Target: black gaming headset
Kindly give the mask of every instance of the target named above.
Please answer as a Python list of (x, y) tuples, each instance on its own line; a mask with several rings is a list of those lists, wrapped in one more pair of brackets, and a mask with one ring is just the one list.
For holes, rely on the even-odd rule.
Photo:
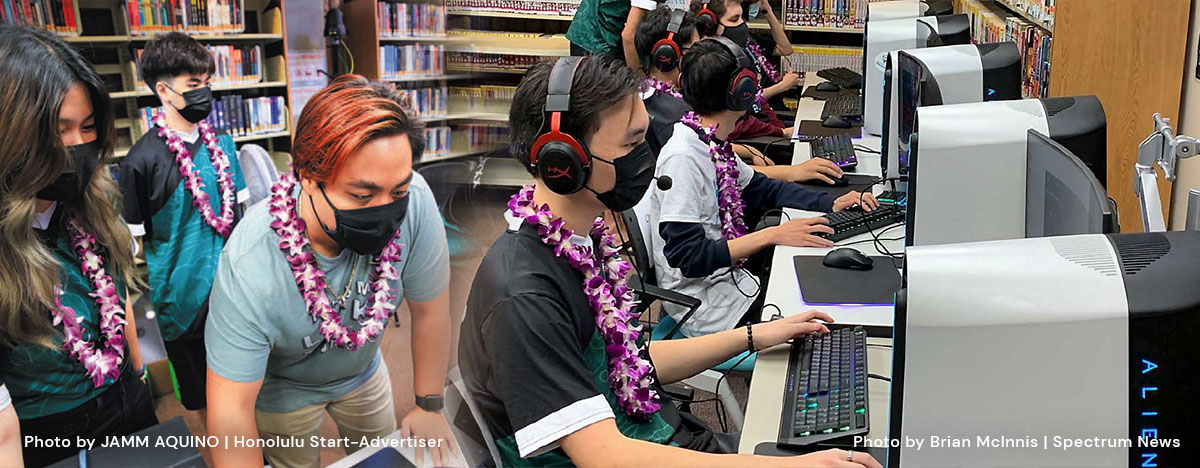
[(737, 111), (744, 111), (750, 109), (755, 102), (759, 89), (759, 81), (754, 61), (745, 50), (728, 38), (721, 36), (714, 36), (704, 39), (717, 42), (726, 48), (734, 57), (737, 64), (735, 71), (730, 77), (726, 94), (726, 103), (730, 110)]
[(710, 0), (704, 0), (701, 4), (701, 9), (695, 14), (695, 21), (698, 26), (698, 29), (705, 34), (714, 34), (719, 21), (716, 14), (711, 10), (708, 7)]
[(544, 186), (556, 193), (566, 195), (575, 193), (583, 188), (590, 174), (591, 162), (589, 154), (583, 143), (574, 137), (561, 131), (562, 119), (564, 114), (569, 111), (571, 85), (577, 69), (585, 57), (563, 57), (556, 60), (549, 77), (546, 101), (544, 111), (548, 117), (549, 128), (536, 139), (531, 149), (530, 166), (534, 167)]
[(668, 72), (677, 68), (682, 54), (682, 50), (675, 38), (678, 32), (684, 17), (684, 10), (672, 9), (670, 21), (667, 30), (667, 37), (656, 42), (654, 46), (652, 55), (654, 67), (663, 72)]

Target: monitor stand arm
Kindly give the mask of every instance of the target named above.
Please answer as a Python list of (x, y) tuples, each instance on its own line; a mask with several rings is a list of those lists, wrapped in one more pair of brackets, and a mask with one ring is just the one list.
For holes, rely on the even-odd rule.
[[(1162, 232), (1167, 230), (1160, 195), (1158, 189), (1155, 165), (1161, 168), (1167, 180), (1173, 181), (1177, 178), (1176, 167), (1179, 160), (1194, 157), (1200, 149), (1200, 140), (1184, 135), (1175, 135), (1169, 120), (1155, 113), (1155, 131), (1138, 146), (1138, 160), (1135, 165), (1134, 186), (1135, 195), (1140, 199), (1143, 229), (1147, 232)], [(1189, 218), (1192, 211), (1192, 203), (1196, 197), (1189, 197)]]

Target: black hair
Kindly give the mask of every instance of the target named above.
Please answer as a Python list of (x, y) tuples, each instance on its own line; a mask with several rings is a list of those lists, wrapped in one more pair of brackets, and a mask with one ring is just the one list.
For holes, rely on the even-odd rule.
[[(580, 63), (572, 81), (569, 109), (562, 118), (560, 130), (575, 137), (585, 143), (598, 128), (600, 114), (638, 91), (638, 80), (633, 71), (620, 61), (604, 56), (589, 56)], [(546, 60), (538, 63), (531, 67), (521, 81), (514, 96), (509, 115), (510, 133), (509, 149), (512, 155), (536, 176), (536, 169), (529, 166), (531, 148), (537, 139), (549, 126), (548, 117), (544, 111), (550, 76), (555, 60)]]
[(139, 71), (144, 82), (153, 92), (158, 82), (172, 79), (183, 74), (198, 75), (215, 73), (215, 62), (210, 52), (195, 39), (181, 32), (172, 32), (157, 35), (148, 42), (140, 57)]
[(726, 100), (730, 79), (737, 69), (737, 60), (726, 47), (713, 40), (702, 40), (694, 45), (682, 59), (680, 84), (683, 98), (696, 112), (702, 115), (709, 115), (729, 109)]
[[(639, 25), (635, 38), (635, 44), (638, 55), (643, 58), (643, 68), (649, 69), (651, 61), (645, 59), (653, 54), (655, 44), (660, 40), (666, 39), (668, 32), (668, 28), (672, 15), (672, 8), (664, 3), (644, 17)], [(694, 21), (695, 15), (689, 11), (684, 14), (678, 30), (675, 36), (675, 42), (679, 44), (687, 42), (693, 34), (696, 28)]]
[[(706, 28), (704, 23), (695, 20), (695, 28), (701, 40), (702, 38), (708, 37), (717, 35), (717, 30), (720, 24), (720, 20), (726, 13), (726, 9), (725, 0), (712, 0), (708, 2), (708, 8), (716, 17), (714, 22)], [(704, 4), (704, 0), (692, 0), (689, 11), (695, 16), (702, 8)]]

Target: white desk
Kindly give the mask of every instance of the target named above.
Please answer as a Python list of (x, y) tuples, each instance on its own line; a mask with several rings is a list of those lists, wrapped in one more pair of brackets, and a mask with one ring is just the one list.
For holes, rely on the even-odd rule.
[[(756, 360), (739, 447), (739, 453), (751, 454), (759, 443), (777, 441), (788, 360), (789, 345), (785, 344), (760, 352)], [(798, 255), (824, 255), (832, 248), (799, 248), (777, 246), (774, 252), (765, 303), (778, 305), (785, 316), (811, 309), (816, 309), (830, 314), (839, 323), (891, 326), (894, 315), (894, 307), (835, 306), (809, 307), (804, 304), (791, 257)], [(886, 438), (890, 393), (890, 383), (875, 379), (868, 379), (869, 438), (876, 439)], [(891, 339), (868, 338), (868, 372), (891, 377)], [(854, 173), (879, 176), (881, 172), (879, 155), (859, 152), (857, 169)], [(823, 102), (808, 98), (801, 98), (797, 112), (797, 120), (819, 120)], [(869, 233), (839, 241), (868, 255), (882, 255), (872, 242), (855, 242), (872, 239)], [(793, 165), (806, 161), (811, 157), (809, 144), (797, 143), (794, 147)], [(879, 150), (880, 137), (866, 135), (853, 141), (873, 150)], [(884, 245), (891, 252), (903, 252), (903, 240), (884, 241)], [(812, 217), (820, 214), (796, 210), (784, 210), (793, 218)], [(885, 233), (884, 238), (901, 238), (904, 230), (896, 228)], [(812, 75), (804, 86), (818, 83), (824, 80)], [(884, 187), (876, 186), (873, 191), (877, 193)]]

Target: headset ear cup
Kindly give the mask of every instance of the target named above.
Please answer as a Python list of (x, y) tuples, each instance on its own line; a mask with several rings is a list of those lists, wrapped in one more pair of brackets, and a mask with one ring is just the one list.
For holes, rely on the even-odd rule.
[(586, 149), (582, 143), (569, 135), (561, 133), (549, 133), (543, 135), (535, 145), (538, 149), (536, 156), (538, 175), (545, 186), (554, 192), (563, 195), (569, 195), (577, 192), (583, 188), (590, 174), (590, 159)]
[(669, 39), (664, 39), (657, 43), (654, 50), (654, 66), (659, 70), (663, 72), (668, 72), (678, 67), (680, 56), (681, 55), (678, 47), (674, 42)]

